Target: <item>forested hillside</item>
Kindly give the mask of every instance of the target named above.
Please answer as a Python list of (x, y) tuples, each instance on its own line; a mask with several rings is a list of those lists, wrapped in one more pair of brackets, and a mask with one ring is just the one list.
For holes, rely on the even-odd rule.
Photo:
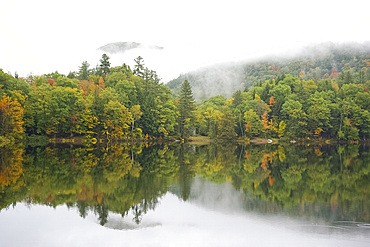
[[(237, 138), (247, 140), (258, 137), (267, 138), (278, 138), (288, 140), (333, 139), (351, 141), (368, 140), (370, 135), (370, 61), (367, 50), (344, 50), (333, 55), (336, 59), (329, 59), (329, 55), (311, 53), (310, 57), (293, 60), (282, 65), (260, 63), (244, 67), (245, 83), (253, 83), (254, 87), (245, 87), (243, 83), (234, 88), (221, 84), (223, 77), (214, 77), (219, 83), (220, 88), (205, 87), (202, 78), (198, 81), (184, 80), (175, 94), (165, 85), (161, 83), (156, 72), (145, 67), (143, 58), (137, 57), (133, 70), (126, 65), (111, 67), (108, 56), (103, 54), (99, 65), (91, 70), (87, 61), (83, 61), (78, 71), (63, 75), (57, 72), (24, 78), (14, 77), (0, 70), (0, 146), (21, 140), (26, 136), (36, 135), (51, 138), (80, 137), (92, 143), (99, 141), (146, 139), (187, 139), (194, 134), (219, 139), (236, 140)], [(205, 99), (200, 105), (196, 106), (194, 95), (216, 93), (218, 89), (225, 93), (227, 88), (231, 94), (230, 98), (220, 95)], [(218, 67), (231, 75), (239, 73), (236, 67), (230, 69)], [(199, 86), (203, 86), (204, 90), (199, 92)], [(249, 72), (246, 68), (253, 68)]]
[(184, 74), (169, 82), (167, 86), (172, 89), (175, 95), (178, 94), (180, 86), (184, 80), (188, 80), (193, 88), (194, 96), (197, 101), (202, 101), (214, 96), (221, 95), (229, 98), (238, 89), (242, 90), (246, 87), (250, 88), (267, 80), (274, 79), (284, 74), (290, 74), (301, 79), (317, 81), (321, 79), (335, 79), (342, 75), (341, 80), (356, 83), (363, 83), (370, 79), (370, 71), (362, 69), (370, 64), (370, 42), (362, 44), (356, 44), (358, 43), (337, 45), (330, 43), (323, 44), (306, 48), (296, 54), (283, 57), (269, 57), (249, 62), (243, 62), (230, 64), (220, 64)]

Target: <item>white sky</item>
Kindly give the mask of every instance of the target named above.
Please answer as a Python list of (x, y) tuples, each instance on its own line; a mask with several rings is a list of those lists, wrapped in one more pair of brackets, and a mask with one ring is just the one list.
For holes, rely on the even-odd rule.
[(185, 1), (155, 0), (116, 1), (112, 0), (97, 1), (89, 0), (65, 0), (61, 1), (39, 0), (2, 0), (0, 5), (1, 9), (0, 20), (0, 67), (6, 72), (10, 71), (13, 75), (16, 70), (21, 77), (32, 73), (38, 75), (58, 71), (66, 74), (70, 71), (77, 71), (82, 62), (87, 60), (94, 68), (101, 56), (97, 48), (111, 42), (141, 42), (147, 44), (164, 46), (164, 50), (160, 51), (138, 50), (112, 57), (112, 65), (133, 64), (133, 59), (139, 55), (143, 57), (147, 66), (157, 71), (164, 82), (192, 69), (224, 61), (232, 61), (294, 49), (309, 44), (330, 41), (334, 42), (355, 41), (362, 42), (370, 39), (370, 17), (368, 10), (370, 5), (367, 0), (337, 1), (312, 0), (308, 1), (266, 0), (247, 1), (227, 0), (189, 0)]
[[(0, 217), (0, 236), (2, 246), (12, 247), (17, 246), (47, 246), (62, 247), (87, 246), (91, 247), (112, 246), (133, 246), (137, 247), (156, 246), (185, 246), (200, 247), (229, 246), (236, 247), (253, 246), (266, 247), (273, 246), (296, 247), (326, 247), (330, 246), (341, 247), (368, 247), (370, 238), (365, 235), (365, 229), (345, 229), (331, 226), (314, 219), (310, 220), (297, 217), (290, 217), (281, 215), (261, 214), (239, 211), (240, 212), (214, 210), (207, 208), (208, 199), (214, 199), (214, 203), (221, 199), (207, 195), (202, 205), (181, 201), (174, 195), (167, 193), (160, 201), (156, 208), (143, 215), (141, 225), (135, 225), (132, 221), (132, 213), (122, 219), (121, 215), (109, 212), (107, 227), (100, 226), (96, 216), (90, 211), (85, 219), (81, 218), (76, 209), (68, 209), (66, 205), (60, 205), (54, 208), (43, 205), (36, 205), (28, 206), (22, 202), (13, 207), (1, 210)], [(115, 230), (127, 225), (131, 226), (135, 230)], [(237, 207), (244, 202), (240, 196), (235, 202), (239, 202)], [(217, 186), (222, 189), (223, 185)]]

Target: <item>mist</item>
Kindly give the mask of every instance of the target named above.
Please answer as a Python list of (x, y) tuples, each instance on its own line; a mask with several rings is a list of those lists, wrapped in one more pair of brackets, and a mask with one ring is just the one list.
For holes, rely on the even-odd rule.
[(128, 1), (120, 2), (108, 0), (103, 4), (99, 2), (66, 0), (62, 3), (54, 3), (44, 0), (27, 1), (23, 0), (5, 0), (2, 6), (6, 10), (0, 17), (1, 38), (0, 43), (0, 67), (6, 72), (17, 73), (24, 77), (31, 73), (37, 75), (45, 74), (57, 71), (64, 74), (77, 70), (83, 61), (87, 61), (94, 68), (103, 54), (95, 49), (113, 42), (136, 42), (165, 48), (158, 51), (141, 47), (122, 54), (109, 54), (113, 66), (125, 64), (134, 65), (133, 59), (140, 55), (144, 58), (146, 66), (150, 69), (155, 70), (165, 83), (185, 73), (215, 64), (238, 61), (282, 53), (312, 44), (330, 41), (335, 42), (354, 41), (361, 42), (370, 39), (368, 30), (369, 16), (363, 1), (353, 1), (351, 5), (337, 4), (337, 2), (313, 0), (304, 5), (287, 0), (279, 1), (211, 1), (207, 0), (199, 2), (194, 0), (174, 2), (165, 0), (155, 1)]

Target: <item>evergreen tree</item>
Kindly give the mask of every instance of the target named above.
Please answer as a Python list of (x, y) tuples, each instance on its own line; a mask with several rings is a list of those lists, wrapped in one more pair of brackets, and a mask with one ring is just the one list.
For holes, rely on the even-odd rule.
[(90, 64), (86, 61), (84, 61), (79, 69), (78, 76), (79, 79), (82, 80), (87, 80), (89, 75), (90, 75), (91, 72), (89, 68)]
[(233, 100), (232, 104), (235, 108), (236, 107), (243, 103), (243, 101), (242, 92), (239, 90), (237, 90), (232, 96)]
[(105, 76), (109, 74), (110, 68), (109, 56), (108, 56), (105, 54), (103, 54), (101, 59), (100, 60), (100, 64), (99, 66), (103, 76)]
[(344, 80), (345, 84), (348, 84), (353, 83), (352, 75), (350, 71), (347, 71), (344, 75)]
[(72, 79), (76, 78), (77, 77), (76, 72), (73, 72), (71, 70), (67, 76), (67, 78)]
[(190, 83), (186, 80), (185, 80), (183, 84), (182, 84), (179, 101), (179, 114), (180, 112), (179, 121), (179, 129), (181, 137), (185, 139), (189, 137), (190, 135), (190, 131), (192, 130), (194, 118), (194, 112), (196, 108), (195, 101), (193, 97)]
[(141, 77), (143, 77), (144, 73), (144, 61), (142, 57), (140, 56), (139, 56), (135, 59), (134, 60), (136, 64), (134, 66), (134, 72), (133, 70), (134, 75)]

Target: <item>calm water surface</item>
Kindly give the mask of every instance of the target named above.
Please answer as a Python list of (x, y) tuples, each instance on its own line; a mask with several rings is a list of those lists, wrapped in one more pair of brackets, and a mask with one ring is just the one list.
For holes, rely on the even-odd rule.
[(276, 145), (240, 146), (228, 144), (211, 145), (172, 145), (136, 146), (114, 145), (108, 148), (98, 147), (36, 147), (1, 149), (0, 180), (0, 246), (302, 246), (370, 246), (370, 212), (369, 195), (370, 151), (368, 146), (361, 145), (323, 146)]

